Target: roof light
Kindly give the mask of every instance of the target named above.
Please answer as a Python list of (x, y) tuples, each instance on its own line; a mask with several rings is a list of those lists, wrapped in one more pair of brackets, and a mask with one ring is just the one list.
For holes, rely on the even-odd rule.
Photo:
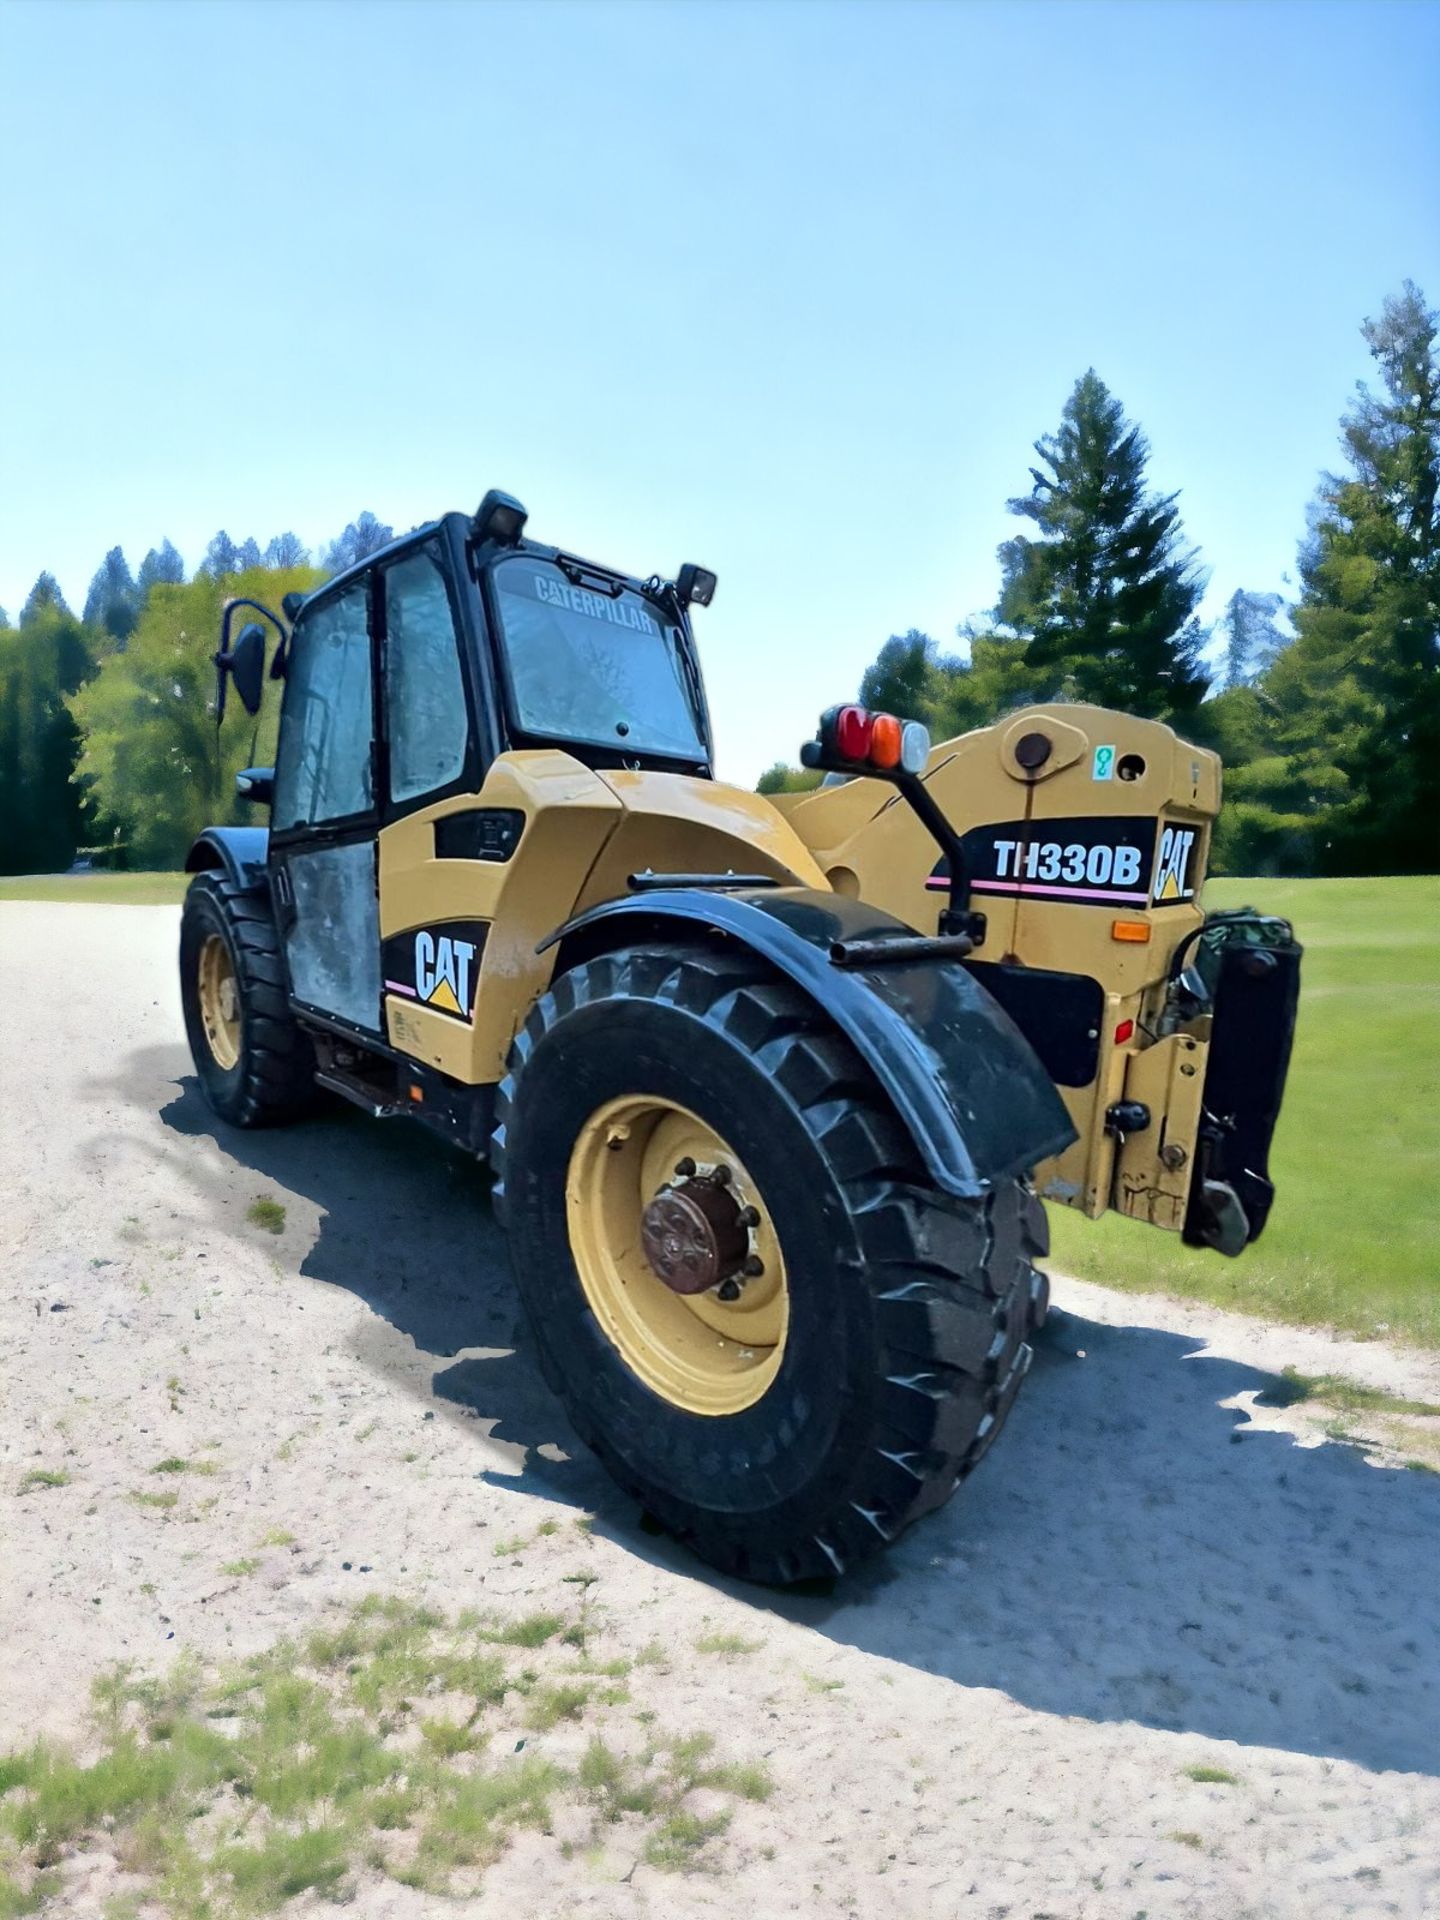
[(528, 517), (526, 510), (516, 498), (497, 489), (492, 489), (485, 495), (474, 518), (473, 527), (476, 538), (481, 542), (493, 541), (501, 545), (513, 546), (518, 543)]
[(680, 568), (676, 583), (677, 594), (683, 606), (697, 605), (706, 608), (711, 604), (718, 580), (714, 573), (691, 563), (687, 563)]

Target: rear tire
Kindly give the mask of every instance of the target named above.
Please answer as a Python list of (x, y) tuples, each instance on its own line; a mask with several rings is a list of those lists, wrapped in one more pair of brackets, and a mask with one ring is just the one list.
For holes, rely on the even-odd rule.
[(199, 1081), (208, 1103), (221, 1118), (241, 1128), (281, 1124), (309, 1110), (316, 1100), (314, 1053), (308, 1037), (290, 1012), (287, 980), (280, 940), (267, 893), (241, 885), (217, 871), (199, 874), (187, 890), (182, 916), (180, 942), (181, 997), (187, 1033)]
[[(517, 1039), (499, 1095), (493, 1161), (515, 1269), (546, 1375), (579, 1434), (654, 1517), (716, 1567), (770, 1584), (838, 1574), (895, 1538), (911, 1520), (942, 1503), (994, 1442), (1031, 1361), (1027, 1332), (1044, 1310), (1045, 1283), (1032, 1264), (1048, 1247), (1043, 1209), (1023, 1183), (1009, 1179), (977, 1201), (954, 1200), (930, 1187), (908, 1136), (856, 1052), (809, 999), (750, 955), (669, 946), (605, 954), (562, 975), (536, 1005)], [(755, 1399), (733, 1396), (721, 1414), (664, 1391), (665, 1369), (629, 1363), (614, 1315), (597, 1314), (591, 1229), (574, 1228), (587, 1136), (640, 1100), (698, 1118), (755, 1174), (762, 1211), (780, 1244), (788, 1298), (783, 1341)]]

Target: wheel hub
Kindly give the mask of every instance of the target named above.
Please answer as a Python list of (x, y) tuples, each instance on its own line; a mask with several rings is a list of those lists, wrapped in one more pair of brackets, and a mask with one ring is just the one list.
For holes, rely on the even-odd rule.
[(646, 1258), (657, 1277), (676, 1294), (693, 1295), (709, 1290), (742, 1271), (749, 1249), (749, 1238), (733, 1191), (713, 1177), (692, 1177), (655, 1195), (641, 1217), (641, 1238)]
[(608, 1100), (580, 1128), (566, 1174), (567, 1228), (578, 1279), (599, 1325), (637, 1378), (673, 1405), (698, 1415), (731, 1416), (758, 1402), (779, 1372), (787, 1340), (790, 1300), (785, 1257), (761, 1188), (731, 1144), (695, 1113), (661, 1096), (631, 1093)]

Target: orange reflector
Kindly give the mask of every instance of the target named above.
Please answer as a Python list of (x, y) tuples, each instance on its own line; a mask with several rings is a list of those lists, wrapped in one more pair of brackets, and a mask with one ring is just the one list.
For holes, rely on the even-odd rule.
[(874, 717), (869, 758), (872, 764), (878, 768), (889, 769), (899, 765), (901, 755), (903, 730), (900, 720), (888, 714), (879, 714)]
[(1135, 1030), (1135, 1020), (1127, 1018), (1117, 1025), (1114, 1035), (1114, 1041), (1116, 1045), (1123, 1045), (1132, 1038)]
[(411, 1083), (408, 1089), (409, 1097), (413, 1102), (423, 1102), (424, 1098), (423, 1089), (417, 1084)]
[(1151, 937), (1151, 928), (1149, 922), (1123, 919), (1117, 919), (1112, 922), (1112, 939), (1119, 942), (1148, 943)]

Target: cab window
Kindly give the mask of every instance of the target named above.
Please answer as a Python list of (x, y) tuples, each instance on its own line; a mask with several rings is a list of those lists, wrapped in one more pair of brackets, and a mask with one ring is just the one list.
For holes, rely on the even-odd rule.
[(276, 829), (325, 824), (369, 812), (373, 806), (372, 755), (374, 720), (366, 580), (300, 614), (291, 639), (277, 764), (273, 824)]
[(444, 575), (436, 553), (428, 547), (388, 568), (384, 573), (385, 611), (384, 682), (389, 753), (390, 798), (395, 802), (411, 801), (456, 781), (464, 770), (468, 733), (466, 706), (455, 622)]

